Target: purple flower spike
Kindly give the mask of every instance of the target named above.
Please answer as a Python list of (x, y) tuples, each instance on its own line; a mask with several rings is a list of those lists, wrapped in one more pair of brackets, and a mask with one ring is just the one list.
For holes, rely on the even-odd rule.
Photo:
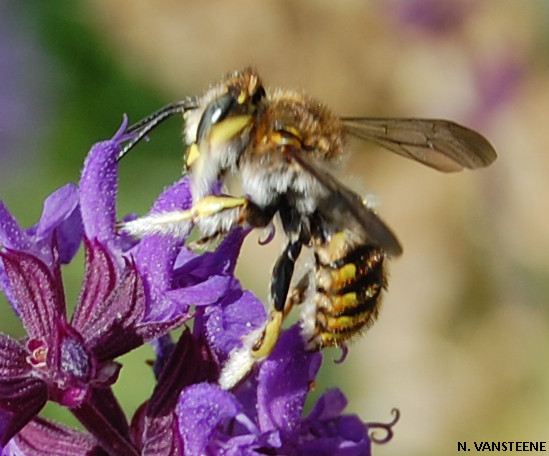
[(54, 333), (53, 329), (65, 311), (64, 297), (59, 287), (59, 277), (53, 277), (46, 265), (35, 257), (30, 254), (12, 251), (0, 254), (14, 293), (21, 320), (28, 334), (32, 339), (41, 340), (49, 344)]
[[(127, 119), (111, 140), (95, 144), (86, 159), (78, 191), (72, 184), (61, 188), (46, 199), (39, 224), (24, 231), (0, 201), (0, 285), (16, 311), (27, 333), (20, 342), (0, 333), (0, 455), (5, 456), (140, 456), (190, 456), (194, 455), (257, 456), (262, 454), (359, 456), (371, 454), (369, 430), (383, 428), (391, 438), (393, 423), (366, 425), (355, 415), (342, 415), (347, 400), (337, 388), (324, 394), (307, 417), (303, 417), (303, 406), (321, 364), (321, 353), (307, 351), (297, 325), (282, 333), (272, 354), (232, 391), (223, 390), (217, 383), (232, 350), (245, 350), (241, 340), (265, 323), (266, 312), (262, 303), (251, 293), (242, 289), (234, 273), (241, 246), (249, 230), (234, 228), (214, 251), (200, 255), (185, 247), (186, 237), (148, 236), (128, 242), (115, 231), (118, 162)], [(112, 389), (122, 366), (115, 359), (146, 342), (152, 342), (158, 354), (153, 369), (158, 381), (150, 398), (140, 407), (129, 425)], [(85, 271), (79, 298), (70, 321), (67, 316), (61, 264), (71, 260), (82, 240), (85, 252)], [(185, 210), (192, 206), (189, 176), (168, 187), (155, 203), (150, 213)], [(76, 431), (37, 417), (49, 399), (69, 409), (88, 432)], [(185, 329), (177, 342), (173, 344), (171, 331), (194, 317), (192, 329)]]
[[(15, 356), (23, 351), (25, 363), (21, 365), (27, 378), (41, 381), (48, 391), (48, 397), (70, 407), (80, 405), (85, 398), (91, 382), (100, 379), (96, 374), (100, 371), (98, 362), (93, 359), (88, 345), (80, 334), (66, 322), (64, 298), (60, 275), (53, 276), (45, 264), (35, 257), (26, 253), (10, 251), (1, 254), (6, 273), (12, 286), (22, 322), (27, 332), (28, 336), (24, 345), (5, 337), (6, 356)], [(14, 377), (12, 371), (1, 371), (0, 381), (6, 382), (13, 381)]]
[[(123, 137), (120, 131), (112, 141), (103, 143), (93, 148), (84, 173), (80, 195), (86, 231), (94, 236), (93, 240), (86, 240), (85, 276), (79, 299), (70, 324), (67, 319), (60, 260), (71, 256), (82, 238), (82, 228), (71, 233), (70, 226), (82, 227), (76, 189), (72, 186), (63, 187), (46, 200), (43, 216), (37, 226), (27, 231), (21, 230), (13, 217), (0, 205), (0, 216), (6, 221), (0, 234), (3, 242), (0, 252), (4, 288), (15, 307), (27, 332), (27, 336), (21, 343), (3, 335), (0, 342), (3, 355), (0, 364), (0, 416), (4, 425), (0, 427), (0, 443), (5, 444), (38, 413), (48, 399), (70, 408), (77, 417), (98, 439), (104, 448), (126, 448), (122, 454), (135, 454), (129, 442), (122, 437), (129, 432), (125, 417), (109, 387), (117, 380), (120, 365), (113, 359), (153, 339), (163, 336), (190, 317), (185, 314), (174, 315), (170, 320), (147, 323), (144, 319), (148, 306), (143, 281), (132, 259), (122, 257), (114, 229), (114, 208), (116, 168), (111, 169)], [(101, 215), (93, 208), (95, 192), (102, 192)], [(58, 251), (58, 246), (63, 246), (64, 254)]]

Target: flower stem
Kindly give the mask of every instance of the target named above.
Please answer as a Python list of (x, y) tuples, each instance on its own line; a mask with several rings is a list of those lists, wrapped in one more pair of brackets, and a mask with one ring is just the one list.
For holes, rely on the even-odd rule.
[(72, 413), (97, 440), (100, 446), (111, 456), (139, 456), (139, 450), (132, 444), (127, 435), (123, 435), (119, 430), (115, 428), (106, 416), (99, 411), (99, 409), (89, 402), (87, 402), (77, 408), (71, 409)]

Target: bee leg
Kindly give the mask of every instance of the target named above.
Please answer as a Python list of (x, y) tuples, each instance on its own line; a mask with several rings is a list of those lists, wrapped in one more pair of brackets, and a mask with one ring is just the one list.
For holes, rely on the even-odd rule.
[(252, 350), (252, 355), (259, 359), (268, 356), (272, 351), (278, 339), (283, 321), (288, 312), (286, 308), (286, 300), (294, 270), (295, 263), (302, 249), (302, 243), (299, 239), (294, 241), (290, 241), (278, 259), (273, 269), (271, 284), (271, 295), (273, 307), (270, 313), (268, 321), (261, 335), (255, 344)]
[(261, 207), (248, 200), (246, 205), (243, 210), (243, 216), (247, 223), (251, 226), (255, 228), (264, 228), (268, 226), (272, 221), (274, 216), (279, 209), (278, 204), (274, 202), (271, 206)]
[(123, 223), (118, 226), (119, 230), (136, 237), (141, 237), (147, 235), (160, 234), (184, 239), (189, 233), (193, 225), (197, 225), (202, 233), (206, 237), (227, 232), (235, 226), (242, 224), (245, 220), (245, 212), (249, 202), (247, 198), (222, 195), (210, 195), (201, 199), (188, 210), (174, 211), (162, 213), (156, 213)]
[[(244, 336), (241, 347), (236, 348), (229, 354), (229, 358), (221, 370), (218, 384), (224, 389), (231, 389), (240, 383), (248, 374), (256, 363), (269, 355), (274, 348), (279, 337), (281, 327), (289, 309), (285, 303), (294, 268), (295, 262), (301, 250), (303, 243), (299, 241), (290, 241), (276, 263), (273, 272), (273, 277), (271, 287), (271, 294), (273, 298), (273, 308), (270, 313), (267, 321), (263, 328), (259, 328)], [(289, 301), (293, 301), (291, 295)]]
[(305, 302), (306, 294), (310, 284), (310, 273), (305, 273), (295, 286), (290, 290), (286, 304), (285, 309), (286, 316), (291, 310), (295, 306), (303, 304)]
[(271, 282), (271, 295), (273, 303), (273, 307), (275, 311), (283, 312), (285, 307), (286, 300), (294, 270), (295, 263), (301, 251), (303, 245), (301, 240), (299, 238), (298, 240), (290, 241), (274, 265)]

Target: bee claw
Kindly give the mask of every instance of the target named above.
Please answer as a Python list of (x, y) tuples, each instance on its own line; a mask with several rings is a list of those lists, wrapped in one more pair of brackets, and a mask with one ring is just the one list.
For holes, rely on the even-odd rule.
[(261, 245), (265, 245), (271, 242), (276, 234), (276, 230), (273, 223), (272, 222), (267, 226), (269, 227), (265, 228), (264, 233), (266, 232), (267, 234), (265, 238), (263, 239), (258, 239), (258, 244)]

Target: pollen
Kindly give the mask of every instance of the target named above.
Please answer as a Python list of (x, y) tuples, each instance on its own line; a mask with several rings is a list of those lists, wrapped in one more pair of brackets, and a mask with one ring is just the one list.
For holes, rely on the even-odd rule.
[(47, 344), (43, 341), (35, 339), (30, 339), (27, 344), (27, 348), (32, 352), (28, 357), (27, 355), (26, 361), (32, 366), (36, 368), (45, 367), (47, 362), (48, 348)]

